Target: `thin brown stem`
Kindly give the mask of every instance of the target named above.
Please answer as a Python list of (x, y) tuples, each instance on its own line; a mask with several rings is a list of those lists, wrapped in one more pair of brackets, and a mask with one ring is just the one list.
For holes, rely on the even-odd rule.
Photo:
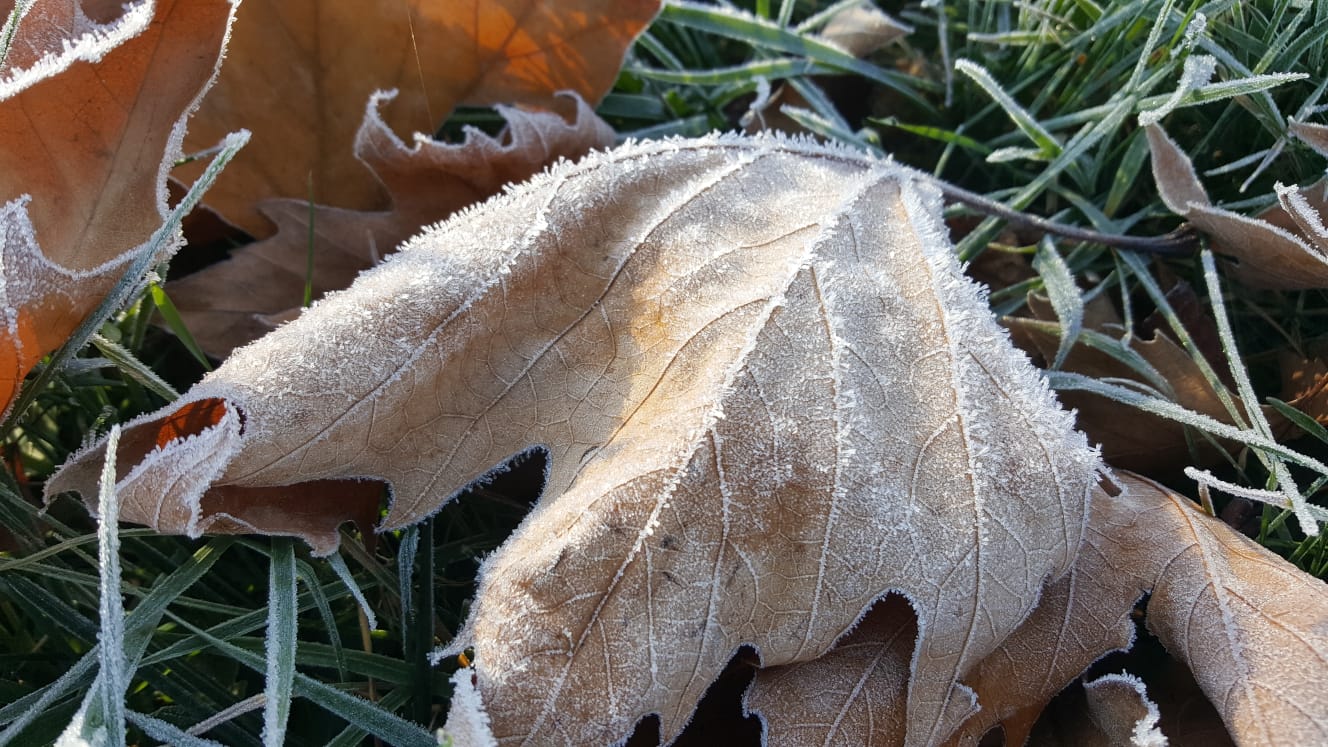
[(1188, 223), (1167, 234), (1156, 236), (1134, 236), (1104, 233), (1076, 226), (1067, 225), (1021, 212), (983, 196), (938, 179), (936, 184), (946, 198), (973, 208), (985, 214), (1002, 219), (1013, 224), (1078, 241), (1097, 243), (1115, 248), (1165, 256), (1190, 256), (1199, 249), (1199, 237), (1193, 227)]

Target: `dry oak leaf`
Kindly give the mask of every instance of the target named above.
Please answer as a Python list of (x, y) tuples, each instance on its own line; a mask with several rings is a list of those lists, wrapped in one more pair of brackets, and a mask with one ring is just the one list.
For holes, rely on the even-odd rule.
[[(1202, 513), (1193, 502), (1143, 478), (1125, 474), (1121, 497), (1093, 500), (1095, 515), (1086, 545), (1099, 549), (1120, 575), (1132, 576), (1151, 592), (1146, 618), (1147, 626), (1173, 656), (1184, 661), (1239, 745), (1300, 745), (1328, 743), (1328, 691), (1322, 686), (1328, 675), (1328, 587), (1217, 520)], [(1104, 511), (1100, 522), (1095, 514), (1100, 503)]]
[[(359, 211), (317, 206), (313, 210), (313, 264), (312, 287), (314, 298), (345, 287), (404, 240), (462, 208), (499, 192), (505, 184), (523, 181), (559, 159), (574, 159), (614, 143), (614, 133), (580, 97), (568, 93), (563, 100), (573, 112), (570, 122), (554, 112), (533, 112), (505, 106), (496, 107), (509, 123), (499, 137), (468, 129), (465, 142), (453, 145), (417, 136), (412, 148), (399, 140), (378, 113), (394, 95), (380, 92), (371, 98), (355, 143), (355, 155), (374, 173), (391, 197), (390, 211)], [(310, 204), (297, 200), (274, 200), (259, 204), (259, 209), (279, 227), (275, 236), (237, 250), (231, 258), (166, 286), (190, 331), (204, 351), (218, 359), (278, 326), (276, 320), (291, 315), (300, 306), (305, 288), (310, 236)]]
[(401, 95), (386, 104), (381, 116), (394, 131), (432, 133), (457, 105), (521, 104), (553, 107), (557, 91), (573, 90), (594, 104), (611, 88), (628, 46), (657, 12), (659, 0), (373, 0), (247, 0), (241, 8), (217, 85), (205, 100), (185, 142), (190, 149), (208, 148), (224, 133), (243, 127), (253, 132), (252, 140), (207, 193), (208, 205), (256, 238), (270, 235), (273, 229), (255, 205), (263, 199), (287, 197), (358, 210), (383, 207), (382, 187), (352, 155), (352, 145), (370, 95), (377, 90), (398, 89)]
[[(332, 494), (296, 506), (278, 499), (236, 514), (233, 493), (316, 480), (382, 480), (394, 491), (384, 530), (418, 521), (517, 454), (542, 448), (550, 460), (544, 495), (515, 535), (486, 562), (471, 619), (452, 647), (475, 647), (477, 688), (500, 741), (600, 744), (624, 739), (646, 714), (658, 714), (664, 739), (672, 741), (737, 648), (750, 644), (766, 667), (814, 660), (832, 648), (877, 600), (894, 591), (908, 598), (918, 617), (906, 711), (907, 745), (933, 744), (951, 733), (976, 706), (959, 680), (1031, 612), (1045, 583), (1068, 569), (1080, 543), (1098, 460), (1027, 360), (994, 322), (978, 288), (960, 274), (940, 218), (940, 194), (925, 175), (853, 152), (774, 137), (718, 137), (636, 144), (560, 167), (419, 235), (344, 292), (330, 294), (293, 322), (246, 346), (170, 408), (127, 425), (118, 455), (123, 518), (175, 532), (274, 530), (301, 534), (324, 554), (336, 548), (335, 519), (347, 510)], [(47, 487), (95, 496), (101, 446), (73, 456)], [(299, 526), (297, 508), (323, 523)]]
[[(1328, 740), (1328, 695), (1320, 685), (1328, 671), (1328, 587), (1240, 534), (1221, 521), (1201, 513), (1193, 502), (1133, 473), (1120, 473), (1121, 491), (1115, 496), (1098, 489), (1092, 499), (1088, 532), (1072, 570), (1049, 588), (1034, 613), (963, 681), (976, 691), (984, 709), (965, 725), (955, 744), (973, 743), (995, 725), (1003, 728), (1007, 744), (1023, 744), (1051, 698), (1105, 653), (1131, 647), (1135, 634), (1130, 612), (1142, 594), (1151, 593), (1145, 623), (1172, 656), (1187, 665), (1238, 745), (1319, 745)], [(1172, 713), (1170, 723), (1207, 731), (1206, 721)], [(1191, 735), (1180, 733), (1166, 735), (1187, 744)], [(1161, 706), (1175, 705), (1163, 697)]]
[(1039, 721), (1028, 742), (1044, 747), (1166, 747), (1170, 741), (1158, 728), (1159, 714), (1157, 705), (1149, 698), (1143, 682), (1130, 674), (1110, 674), (1084, 684), (1082, 688), (1066, 693), (1057, 699)]
[(0, 70), (0, 297), (6, 324), (0, 332), (0, 408), (7, 409), (22, 378), (42, 356), (58, 348), (105, 295), (168, 216), (166, 173), (180, 154), (185, 122), (214, 74), (232, 13), (233, 3), (217, 0), (186, 2), (166, 1), (136, 4), (110, 23), (98, 25), (67, 2), (35, 2), (19, 24), (10, 66)]
[[(1253, 218), (1212, 206), (1189, 158), (1158, 124), (1145, 127), (1152, 157), (1152, 169), (1160, 195), (1168, 209), (1183, 216), (1208, 236), (1217, 252), (1236, 258), (1233, 274), (1243, 283), (1252, 287), (1280, 290), (1298, 290), (1328, 287), (1328, 232), (1322, 217), (1328, 209), (1328, 180), (1305, 188), (1276, 185), (1278, 203)], [(1308, 138), (1311, 131), (1302, 126), (1292, 131)]]

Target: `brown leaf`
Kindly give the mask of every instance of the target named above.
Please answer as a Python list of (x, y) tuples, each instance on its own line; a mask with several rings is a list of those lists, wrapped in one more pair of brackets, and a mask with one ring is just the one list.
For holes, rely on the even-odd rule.
[[(960, 274), (940, 219), (940, 195), (926, 178), (895, 164), (797, 140), (714, 138), (637, 144), (565, 166), (426, 232), (344, 292), (331, 294), (296, 321), (243, 348), (171, 408), (127, 425), (126, 442), (213, 401), (225, 404), (199, 428), (158, 448), (121, 450), (123, 518), (151, 524), (161, 515), (180, 516), (172, 528), (197, 534), (215, 520), (206, 497), (218, 486), (257, 488), (319, 480), (375, 479), (390, 483), (394, 495), (383, 529), (414, 523), (515, 454), (539, 447), (549, 453), (545, 494), (519, 531), (486, 562), (471, 619), (453, 647), (474, 646), (476, 685), (498, 738), (597, 744), (624, 739), (640, 718), (656, 713), (665, 740), (676, 735), (735, 650), (750, 645), (767, 667), (810, 661), (828, 652), (875, 602), (893, 591), (908, 597), (919, 618), (906, 711), (910, 746), (943, 740), (972, 708), (972, 694), (956, 681), (1028, 616), (1045, 582), (1068, 569), (1080, 541), (1097, 460), (1025, 359), (994, 323), (978, 289)], [(101, 446), (76, 455), (47, 486), (93, 496)], [(276, 501), (227, 520), (263, 530), (294, 510)], [(336, 536), (313, 526), (304, 534), (321, 553), (335, 548)]]
[(834, 14), (817, 36), (838, 46), (855, 57), (863, 58), (911, 33), (913, 29), (891, 17), (869, 2), (846, 6)]
[(1150, 700), (1143, 682), (1133, 675), (1104, 675), (1084, 685), (1090, 719), (1110, 744), (1127, 745), (1134, 747), (1165, 747), (1167, 740), (1157, 727), (1160, 716), (1157, 705)]
[[(841, 4), (832, 12), (825, 24), (815, 36), (840, 48), (846, 53), (862, 59), (913, 31), (913, 29), (888, 15), (867, 0), (857, 3)], [(809, 129), (784, 111), (785, 107), (808, 109), (814, 108), (798, 89), (782, 80), (772, 91), (763, 79), (762, 86), (739, 121), (745, 133), (752, 134), (765, 131), (776, 131), (791, 134), (807, 133)], [(823, 95), (840, 101), (847, 95), (841, 86), (845, 84), (851, 85), (853, 81), (818, 75), (813, 84), (827, 88)]]
[(1137, 600), (1147, 591), (1149, 585), (1134, 574), (1119, 572), (1120, 557), (1111, 545), (1113, 539), (1100, 531), (1111, 496), (1099, 489), (1095, 492), (1090, 508), (1089, 530), (1071, 571), (1046, 589), (1036, 608), (998, 648), (967, 673), (963, 681), (976, 692), (981, 709), (949, 743), (956, 745), (973, 743), (997, 725), (1003, 730), (1006, 744), (1024, 744), (1050, 701), (1097, 660), (1111, 651), (1130, 649), (1136, 632), (1130, 614)]
[[(0, 74), (0, 262), (0, 300), (9, 325), (0, 335), (0, 407), (7, 408), (21, 380), (37, 361), (63, 343), (124, 272), (133, 255), (146, 244), (168, 214), (166, 172), (179, 155), (184, 122), (215, 71), (233, 7), (225, 1), (141, 3), (108, 26), (95, 26), (70, 10), (72, 3), (36, 2), (18, 27), (15, 56)], [(39, 51), (62, 50), (23, 69)], [(56, 38), (74, 42), (65, 49)], [(167, 241), (166, 252), (174, 251), (175, 242)]]
[(1166, 134), (1158, 124), (1146, 128), (1153, 164), (1154, 177), (1161, 197), (1168, 208), (1186, 218), (1210, 238), (1216, 251), (1235, 258), (1234, 274), (1242, 282), (1252, 287), (1291, 290), (1328, 287), (1328, 231), (1323, 227), (1322, 216), (1328, 203), (1325, 199), (1328, 183), (1322, 182), (1301, 192), (1299, 188), (1278, 186), (1278, 204), (1253, 218), (1212, 206), (1187, 155)]
[(382, 188), (352, 156), (352, 145), (370, 96), (375, 90), (396, 89), (400, 94), (385, 104), (381, 116), (391, 131), (432, 133), (457, 105), (522, 104), (551, 107), (559, 90), (576, 91), (593, 104), (610, 89), (628, 45), (657, 11), (659, 0), (580, 0), (551, 3), (528, 0), (407, 0), (247, 0), (241, 9), (217, 86), (205, 100), (185, 144), (195, 150), (211, 146), (221, 134), (241, 127), (253, 131), (252, 140), (208, 193), (208, 204), (256, 238), (273, 232), (255, 205), (263, 199), (285, 197), (345, 208), (375, 209), (383, 206)]
[(1030, 736), (1029, 743), (1045, 747), (1166, 747), (1168, 740), (1157, 728), (1159, 716), (1157, 706), (1148, 698), (1143, 682), (1130, 675), (1107, 675), (1060, 695), (1038, 723)]
[[(1328, 693), (1321, 684), (1328, 669), (1328, 587), (1217, 520), (1201, 513), (1193, 502), (1141, 477), (1123, 475), (1124, 493), (1113, 500), (1094, 500), (1094, 530), (1088, 539), (1110, 553), (1118, 573), (1132, 575), (1152, 590), (1146, 619), (1148, 626), (1172, 655), (1184, 661), (1219, 712), (1235, 741), (1243, 745), (1299, 745), (1328, 743)], [(1096, 519), (1099, 503), (1104, 510), (1102, 522)]]
[[(1280, 399), (1303, 412), (1322, 425), (1328, 424), (1328, 363), (1321, 358), (1301, 358), (1288, 351), (1283, 351), (1279, 356), (1282, 383)], [(1305, 435), (1305, 431), (1286, 420), (1280, 419), (1273, 424), (1275, 435), (1280, 439), (1288, 439)]]
[(894, 594), (877, 603), (860, 624), (825, 655), (811, 661), (763, 669), (758, 672), (744, 702), (748, 710), (760, 715), (766, 725), (767, 745), (843, 744), (848, 745), (896, 745), (904, 743), (906, 728), (905, 713), (910, 665), (917, 632), (916, 618), (906, 599)]
[[(423, 227), (500, 191), (504, 185), (521, 181), (560, 159), (576, 159), (594, 148), (612, 145), (615, 133), (578, 97), (569, 95), (563, 100), (575, 111), (570, 124), (557, 114), (498, 106), (509, 125), (497, 139), (472, 129), (458, 146), (420, 138), (410, 148), (393, 134), (378, 114), (383, 102), (392, 99), (388, 95), (372, 97), (356, 140), (355, 153), (386, 188), (391, 200), (391, 210), (368, 212), (316, 206), (312, 218), (315, 229), (312, 286), (314, 299), (349, 285), (355, 277)], [(306, 281), (310, 234), (310, 205), (302, 200), (271, 200), (259, 207), (279, 228), (275, 236), (237, 250), (230, 259), (169, 284), (168, 289), (189, 330), (205, 352), (222, 359), (234, 348), (269, 332), (301, 305)]]

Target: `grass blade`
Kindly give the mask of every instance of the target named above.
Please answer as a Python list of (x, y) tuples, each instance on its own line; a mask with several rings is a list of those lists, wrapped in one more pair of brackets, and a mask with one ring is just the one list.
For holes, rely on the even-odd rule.
[(295, 666), (298, 625), (296, 613), (296, 575), (294, 551), (294, 540), (288, 537), (276, 537), (271, 541), (268, 621), (263, 739), (264, 747), (279, 747), (284, 743), (286, 726), (289, 715)]

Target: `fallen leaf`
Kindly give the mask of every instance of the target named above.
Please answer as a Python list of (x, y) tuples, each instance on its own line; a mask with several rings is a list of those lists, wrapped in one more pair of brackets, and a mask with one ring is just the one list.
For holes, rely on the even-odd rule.
[(913, 32), (913, 28), (898, 21), (882, 11), (868, 0), (858, 4), (846, 6), (835, 12), (817, 36), (839, 47), (855, 57), (863, 58)]
[[(359, 504), (325, 495), (314, 508), (323, 524), (294, 529), (295, 509), (280, 499), (223, 516), (209, 509), (217, 487), (246, 491), (318, 480), (386, 482), (393, 491), (383, 530), (413, 524), (517, 454), (543, 448), (549, 465), (544, 495), (517, 533), (485, 563), (470, 620), (451, 648), (475, 647), (475, 686), (498, 738), (598, 744), (624, 739), (647, 714), (656, 714), (665, 741), (680, 733), (703, 693), (739, 647), (750, 646), (767, 668), (823, 656), (889, 592), (907, 596), (918, 618), (905, 713), (909, 746), (940, 742), (973, 711), (973, 694), (957, 680), (1029, 616), (1045, 583), (1067, 570), (1079, 546), (1098, 460), (1025, 359), (995, 324), (978, 288), (963, 277), (943, 232), (940, 195), (927, 177), (895, 164), (798, 140), (714, 138), (636, 144), (561, 167), (422, 234), (343, 292), (331, 294), (297, 320), (244, 347), (170, 408), (127, 424), (118, 458), (123, 518), (178, 533), (246, 529), (300, 533), (322, 554), (337, 546), (328, 524)], [(50, 495), (72, 489), (93, 501), (102, 446), (76, 454), (47, 485)]]
[[(7, 410), (22, 379), (38, 360), (64, 343), (84, 317), (93, 310), (168, 216), (166, 174), (179, 155), (185, 122), (215, 71), (234, 6), (226, 1), (164, 2), (135, 4), (111, 24), (98, 26), (71, 9), (71, 2), (35, 2), (17, 28), (16, 55), (0, 76), (0, 297), (8, 327), (0, 333), (0, 406)], [(164, 248), (167, 255), (178, 245), (178, 238)], [(60, 50), (33, 62), (34, 55)]]
[(1122, 560), (1099, 530), (1113, 498), (1099, 488), (1091, 501), (1089, 530), (1071, 571), (1047, 588), (1035, 609), (999, 647), (966, 673), (963, 682), (974, 690), (982, 707), (950, 741), (951, 745), (974, 744), (993, 727), (1002, 729), (1006, 744), (1026, 744), (1049, 702), (1106, 653), (1130, 649), (1135, 639), (1135, 626), (1130, 616), (1135, 604), (1147, 590), (1148, 582), (1118, 569)]
[(825, 655), (810, 661), (759, 670), (745, 698), (746, 708), (760, 716), (766, 725), (767, 745), (896, 745), (904, 743), (906, 730), (905, 709), (911, 661), (917, 630), (915, 615), (904, 597), (892, 595), (877, 603), (858, 626)]
[(1157, 727), (1159, 715), (1157, 706), (1148, 698), (1143, 682), (1129, 674), (1104, 676), (1061, 695), (1038, 723), (1028, 743), (1049, 747), (1165, 747), (1170, 743)]
[(410, 236), (456, 211), (499, 192), (505, 184), (520, 182), (560, 159), (576, 159), (592, 149), (612, 145), (615, 133), (576, 95), (565, 98), (574, 111), (571, 122), (552, 112), (532, 112), (505, 106), (496, 107), (509, 124), (501, 135), (493, 138), (477, 130), (468, 130), (464, 143), (453, 145), (418, 137), (410, 148), (397, 137), (378, 114), (391, 95), (372, 96), (355, 143), (355, 154), (384, 185), (391, 201), (391, 210), (371, 212), (316, 206), (297, 200), (271, 200), (258, 207), (279, 228), (275, 236), (237, 250), (231, 258), (167, 285), (188, 329), (205, 353), (223, 359), (232, 349), (269, 332), (302, 304), (308, 268), (313, 219), (313, 299), (344, 287)]
[(1132, 576), (1151, 592), (1146, 619), (1148, 628), (1175, 657), (1186, 663), (1209, 700), (1216, 706), (1234, 740), (1241, 745), (1295, 745), (1328, 743), (1328, 693), (1321, 684), (1328, 669), (1328, 587), (1214, 518), (1203, 514), (1193, 502), (1139, 476), (1121, 475), (1124, 492), (1111, 500), (1095, 499), (1093, 525), (1086, 541), (1108, 555), (1118, 574)]
[[(1304, 358), (1283, 350), (1279, 355), (1282, 382), (1280, 399), (1309, 416), (1321, 425), (1328, 424), (1328, 362), (1318, 357)], [(1275, 425), (1274, 433), (1280, 439), (1288, 439), (1306, 435), (1305, 431), (1284, 419), (1280, 419)]]
[(1312, 123), (1292, 121), (1287, 124), (1289, 132), (1321, 155), (1328, 156), (1328, 126)]
[(1168, 741), (1158, 728), (1160, 717), (1157, 705), (1149, 698), (1143, 682), (1130, 674), (1110, 674), (1085, 683), (1084, 687), (1090, 720), (1107, 739), (1109, 743), (1134, 747), (1166, 747)]
[[(822, 16), (824, 26), (814, 36), (837, 47), (846, 53), (862, 59), (912, 32), (912, 28), (883, 12), (868, 0), (855, 3), (840, 4), (830, 12), (828, 19)], [(739, 122), (748, 135), (766, 131), (777, 131), (789, 134), (807, 133), (808, 129), (785, 111), (786, 107), (810, 110), (815, 108), (797, 87), (780, 80), (772, 91), (768, 81), (762, 78), (755, 97)], [(828, 90), (817, 93), (823, 98), (841, 100), (846, 98), (842, 85), (853, 85), (853, 80), (826, 76), (818, 76), (805, 82), (815, 88), (824, 86)]]
[(285, 197), (353, 209), (378, 209), (384, 204), (382, 188), (352, 156), (352, 146), (370, 95), (376, 90), (397, 89), (400, 95), (385, 104), (382, 114), (386, 126), (396, 131), (433, 133), (457, 105), (521, 104), (552, 107), (558, 91), (571, 90), (594, 104), (611, 88), (627, 47), (657, 12), (659, 0), (567, 0), (555, 3), (526, 0), (407, 0), (247, 0), (240, 11), (217, 86), (204, 101), (185, 143), (193, 151), (212, 146), (222, 134), (242, 127), (252, 131), (252, 140), (208, 192), (208, 204), (237, 226), (260, 239), (273, 231), (256, 206), (260, 200)]
[(1217, 252), (1237, 259), (1233, 271), (1236, 278), (1250, 287), (1289, 290), (1328, 287), (1328, 233), (1321, 217), (1328, 206), (1328, 182), (1321, 182), (1302, 191), (1298, 187), (1277, 185), (1278, 204), (1253, 218), (1213, 206), (1188, 157), (1158, 124), (1146, 126), (1155, 182), (1168, 209), (1183, 216), (1208, 236)]

